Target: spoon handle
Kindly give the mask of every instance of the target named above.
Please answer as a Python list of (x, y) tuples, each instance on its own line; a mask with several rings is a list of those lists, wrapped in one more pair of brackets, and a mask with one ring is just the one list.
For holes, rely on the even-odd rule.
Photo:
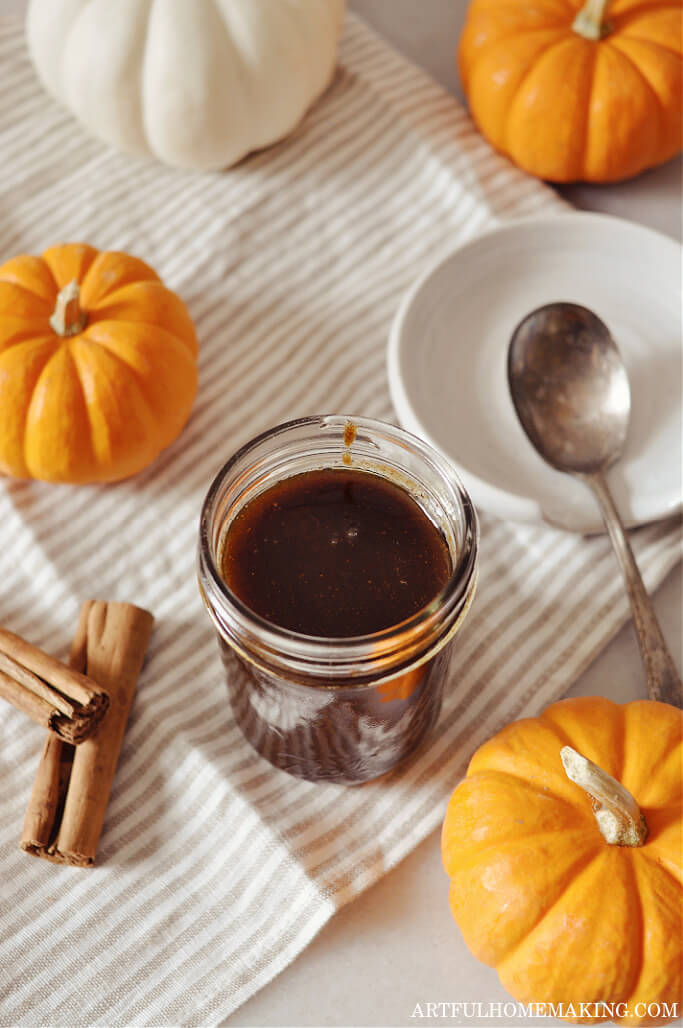
[(623, 573), (631, 604), (634, 624), (643, 663), (646, 672), (649, 698), (683, 708), (683, 687), (672, 657), (663, 635), (637, 565), (622, 522), (603, 474), (599, 473), (581, 476), (593, 490), (599, 503), (604, 521)]

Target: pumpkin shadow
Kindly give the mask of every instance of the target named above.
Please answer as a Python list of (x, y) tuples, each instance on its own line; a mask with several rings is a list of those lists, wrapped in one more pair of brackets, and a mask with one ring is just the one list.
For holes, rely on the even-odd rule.
[[(201, 505), (201, 489), (187, 487), (181, 477), (167, 483), (164, 472), (174, 458), (170, 452), (153, 474), (159, 479), (154, 490), (164, 509), (187, 511), (187, 518), (175, 518), (176, 534), (155, 514), (149, 493), (153, 479), (147, 473), (118, 483), (77, 486), (7, 478), (2, 484), (21, 525), (22, 557), (17, 558), (17, 609), (0, 608), (0, 622), (12, 629), (12, 619), (32, 604), (41, 611), (41, 635), (56, 634), (61, 627), (68, 634), (70, 625), (65, 625), (65, 611), (71, 604), (77, 609), (82, 601), (91, 598), (134, 603), (142, 607), (150, 606), (156, 614), (160, 581), (167, 581), (169, 593), (195, 579), (196, 517)], [(144, 545), (144, 560), (135, 560), (135, 541), (158, 534), (158, 546)], [(186, 543), (175, 546), (176, 554), (172, 560), (167, 553), (178, 540), (178, 531)], [(2, 541), (7, 547), (19, 542), (19, 533)], [(45, 589), (54, 599), (43, 607)], [(196, 591), (196, 615), (201, 613), (201, 602)]]
[[(4, 492), (17, 519), (13, 525), (11, 516), (3, 525), (2, 544), (4, 548), (11, 551), (13, 547), (21, 542), (22, 530), (27, 530), (34, 536), (31, 526), (33, 510), (41, 495), (41, 483), (30, 480), (21, 480), (0, 474), (0, 489)], [(19, 577), (13, 584), (13, 588), (5, 593), (0, 604), (0, 624), (10, 630), (15, 630), (15, 622), (26, 610), (29, 599), (31, 574), (29, 569), (25, 568), (22, 561), (18, 560), (14, 565)]]

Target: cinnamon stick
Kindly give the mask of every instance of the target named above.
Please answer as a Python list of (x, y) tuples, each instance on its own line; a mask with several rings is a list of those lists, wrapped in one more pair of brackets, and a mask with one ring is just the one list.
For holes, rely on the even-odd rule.
[(153, 624), (151, 613), (129, 604), (88, 601), (83, 605), (69, 660), (71, 668), (92, 677), (109, 692), (110, 706), (96, 734), (76, 747), (52, 735), (45, 742), (26, 815), (20, 846), (27, 852), (55, 862), (85, 867), (93, 865), (128, 716)]
[(0, 628), (0, 695), (34, 720), (70, 743), (77, 744), (92, 735), (106, 712), (110, 701), (107, 694), (96, 682), (45, 653), (15, 634)]

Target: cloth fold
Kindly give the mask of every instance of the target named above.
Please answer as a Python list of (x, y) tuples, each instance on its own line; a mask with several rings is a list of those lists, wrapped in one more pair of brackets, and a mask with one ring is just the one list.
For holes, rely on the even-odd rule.
[[(131, 251), (151, 264), (188, 305), (200, 337), (200, 393), (183, 436), (142, 475), (114, 486), (73, 488), (7, 479), (0, 483), (0, 623), (59, 656), (66, 653), (82, 599), (129, 600), (154, 611), (156, 627), (123, 748), (95, 869), (86, 873), (28, 859), (17, 846), (43, 733), (8, 706), (0, 709), (0, 869), (0, 1024), (27, 1025), (211, 1024), (222, 1020), (291, 961), (337, 909), (373, 883), (441, 822), (448, 797), (474, 748), (511, 718), (533, 714), (561, 695), (629, 615), (625, 595), (606, 537), (581, 539), (539, 527), (512, 525), (483, 516), (479, 593), (458, 642), (444, 709), (431, 743), (412, 763), (383, 781), (353, 789), (297, 781), (256, 758), (232, 721), (212, 628), (201, 606), (195, 579), (196, 524), (203, 495), (220, 464), (252, 435), (293, 416), (330, 412), (393, 418), (385, 375), (385, 346), (390, 323), (404, 291), (435, 257), (502, 219), (563, 209), (554, 193), (513, 168), (489, 149), (456, 101), (349, 15), (334, 83), (291, 138), (221, 174), (190, 174), (122, 155), (90, 138), (42, 92), (29, 62), (18, 20), (0, 22), (0, 261), (66, 240)], [(633, 532), (633, 544), (648, 587), (653, 589), (680, 557), (679, 526), (668, 521)]]

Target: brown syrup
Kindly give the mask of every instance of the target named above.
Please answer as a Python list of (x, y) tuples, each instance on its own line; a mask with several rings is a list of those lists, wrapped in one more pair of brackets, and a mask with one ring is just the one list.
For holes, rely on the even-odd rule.
[(222, 555), (222, 576), (231, 590), (249, 609), (275, 625), (308, 635), (337, 638), (368, 634), (395, 626), (427, 606), (441, 590), (453, 571), (448, 547), (439, 530), (405, 489), (374, 473), (345, 469), (320, 469), (290, 477), (266, 490), (245, 505), (229, 527)]

